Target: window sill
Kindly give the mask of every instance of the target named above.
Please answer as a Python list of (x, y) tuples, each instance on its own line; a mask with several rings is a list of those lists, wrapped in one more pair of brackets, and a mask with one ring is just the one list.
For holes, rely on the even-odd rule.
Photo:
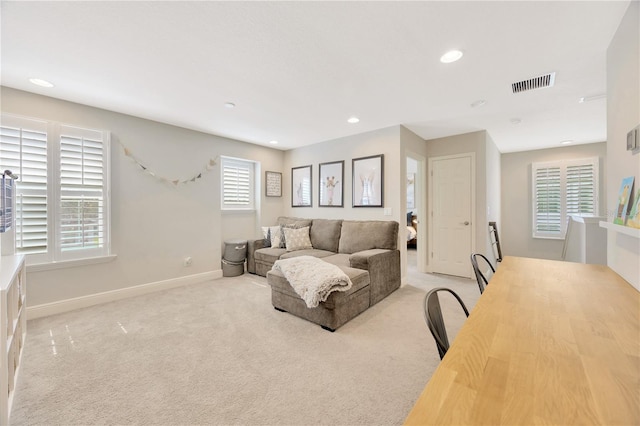
[(103, 256), (88, 258), (70, 260), (58, 261), (35, 264), (27, 264), (27, 272), (38, 272), (50, 270), (60, 269), (83, 266), (95, 264), (107, 263), (113, 261), (117, 258), (117, 255), (106, 255), (108, 256)]
[(550, 240), (563, 240), (566, 238), (563, 236), (545, 236), (536, 235), (532, 236), (533, 239)]
[(222, 215), (237, 214), (245, 214), (247, 215), (256, 213), (256, 209), (222, 209), (221, 211)]

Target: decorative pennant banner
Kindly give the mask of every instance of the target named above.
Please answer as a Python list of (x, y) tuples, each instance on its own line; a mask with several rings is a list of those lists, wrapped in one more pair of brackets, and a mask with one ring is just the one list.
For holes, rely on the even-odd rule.
[(211, 171), (217, 163), (217, 157), (209, 159), (207, 163), (202, 170), (194, 174), (191, 178), (185, 179), (173, 179), (167, 178), (151, 170), (146, 166), (126, 147), (122, 143), (118, 141), (122, 147), (125, 156), (133, 160), (138, 167), (147, 174), (163, 182), (172, 184), (175, 186), (192, 182), (196, 182), (197, 180), (202, 178), (204, 173)]

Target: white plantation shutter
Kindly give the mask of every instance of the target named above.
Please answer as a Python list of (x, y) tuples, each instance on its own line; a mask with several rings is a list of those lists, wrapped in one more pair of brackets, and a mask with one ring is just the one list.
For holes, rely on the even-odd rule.
[[(15, 190), (16, 205), (15, 212), (15, 251), (26, 255), (29, 263), (34, 264), (109, 255), (109, 202), (108, 181), (110, 132), (78, 128), (56, 123), (2, 114), (0, 126), (0, 169), (8, 169), (19, 176)], [(9, 240), (3, 235), (3, 245), (14, 242), (9, 233)]]
[(533, 198), (533, 237), (563, 238), (565, 233), (569, 215), (593, 216), (597, 214), (598, 182), (598, 158), (586, 158), (588, 159), (569, 160), (532, 164)]
[(106, 190), (105, 145), (103, 132), (65, 126), (61, 126), (60, 133), (60, 200), (58, 215), (59, 239), (59, 247), (62, 252), (81, 249), (102, 249), (105, 245)]
[(534, 232), (537, 236), (549, 234), (553, 235), (560, 233), (562, 224), (562, 207), (561, 192), (560, 171), (560, 167), (541, 167), (534, 170), (535, 193), (534, 216)]
[(47, 123), (42, 121), (3, 117), (0, 129), (0, 169), (3, 171), (8, 169), (19, 176), (15, 189), (15, 234), (16, 252), (22, 254), (31, 254), (46, 253), (48, 249), (48, 210)]
[(595, 215), (596, 209), (596, 175), (597, 163), (591, 162), (567, 166), (567, 195), (566, 202), (568, 215), (586, 215), (591, 216)]
[(254, 172), (255, 164), (251, 161), (222, 157), (221, 161), (222, 177), (222, 209), (254, 209)]

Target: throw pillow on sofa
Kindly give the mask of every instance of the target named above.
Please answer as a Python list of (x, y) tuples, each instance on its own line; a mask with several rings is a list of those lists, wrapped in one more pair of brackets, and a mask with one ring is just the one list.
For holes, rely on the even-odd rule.
[[(265, 237), (265, 247), (280, 248), (286, 248), (286, 235), (283, 229), (291, 229), (300, 228), (300, 226), (296, 224), (289, 224), (285, 225), (279, 225), (267, 227), (262, 228), (264, 237), (266, 228), (267, 232), (267, 237)], [(309, 229), (308, 225), (306, 229)]]
[(313, 249), (310, 239), (309, 234), (309, 229), (308, 225), (307, 227), (297, 228), (282, 227), (285, 236), (286, 246), (286, 251), (294, 251), (308, 249)]
[(261, 227), (264, 241), (264, 247), (271, 247), (270, 227)]
[(270, 226), (269, 229), (270, 244), (272, 248), (284, 248), (283, 234), (280, 226)]
[(288, 223), (286, 224), (282, 224), (280, 225), (281, 229), (281, 239), (280, 248), (287, 248), (285, 228), (286, 229), (299, 229), (305, 227), (310, 228), (310, 226), (305, 224), (297, 223)]

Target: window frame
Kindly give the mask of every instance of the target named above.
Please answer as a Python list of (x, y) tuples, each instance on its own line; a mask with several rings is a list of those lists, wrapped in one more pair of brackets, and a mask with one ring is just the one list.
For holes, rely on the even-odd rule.
[[(222, 211), (256, 211), (257, 202), (256, 187), (259, 187), (256, 183), (257, 171), (257, 162), (251, 160), (226, 156), (221, 156), (220, 159), (220, 205)], [(249, 200), (247, 204), (235, 203), (229, 203), (225, 202), (225, 187), (226, 183), (225, 174), (225, 166), (234, 167), (232, 166), (241, 167), (246, 166), (246, 168), (249, 172), (248, 181), (248, 196)]]
[[(111, 251), (111, 192), (110, 188), (111, 148), (111, 134), (108, 130), (90, 129), (86, 127), (2, 113), (0, 125), (4, 127), (17, 128), (24, 130), (36, 130), (46, 126), (46, 192), (47, 196), (46, 211), (46, 252), (30, 253), (24, 253), (28, 265), (38, 265), (46, 269), (47, 265), (86, 262), (91, 260), (95, 261), (101, 258), (112, 258)], [(63, 250), (61, 243), (62, 218), (61, 214), (62, 193), (61, 170), (61, 149), (63, 133), (70, 130), (88, 134), (101, 135), (103, 174), (101, 190), (103, 203), (103, 215), (102, 222), (103, 242), (101, 247), (82, 248), (74, 250)], [(13, 232), (2, 234), (3, 253), (7, 252), (5, 245), (11, 246), (11, 253), (17, 253), (16, 244), (16, 231), (15, 226)], [(16, 198), (19, 192), (16, 187)]]
[[(110, 132), (104, 130), (90, 129), (82, 127), (64, 124), (58, 124), (56, 138), (56, 162), (55, 191), (55, 212), (57, 220), (55, 220), (55, 257), (60, 260), (72, 260), (105, 256), (110, 255), (110, 150)], [(62, 138), (65, 131), (68, 136), (85, 138), (90, 137), (101, 137), (102, 149), (102, 170), (103, 176), (101, 189), (103, 202), (102, 225), (103, 240), (102, 247), (79, 248), (75, 249), (63, 250), (62, 245), (62, 218), (61, 214), (63, 197), (62, 168), (61, 154), (62, 150)], [(85, 188), (82, 192), (88, 192)]]
[[(570, 215), (576, 215), (586, 217), (593, 217), (599, 215), (599, 193), (600, 189), (599, 174), (599, 157), (588, 157), (583, 158), (559, 160), (543, 162), (533, 162), (531, 165), (531, 203), (532, 225), (532, 237), (543, 239), (565, 239), (568, 221)], [(559, 168), (559, 175), (557, 183), (559, 187), (559, 230), (555, 231), (544, 231), (538, 230), (541, 223), (538, 219), (539, 215), (538, 206), (538, 194), (537, 189), (539, 188), (537, 176), (538, 170)], [(592, 213), (579, 213), (569, 212), (568, 203), (569, 194), (568, 189), (568, 169), (574, 167), (581, 167), (591, 165), (593, 171), (591, 184), (593, 188), (593, 194), (591, 200)]]

